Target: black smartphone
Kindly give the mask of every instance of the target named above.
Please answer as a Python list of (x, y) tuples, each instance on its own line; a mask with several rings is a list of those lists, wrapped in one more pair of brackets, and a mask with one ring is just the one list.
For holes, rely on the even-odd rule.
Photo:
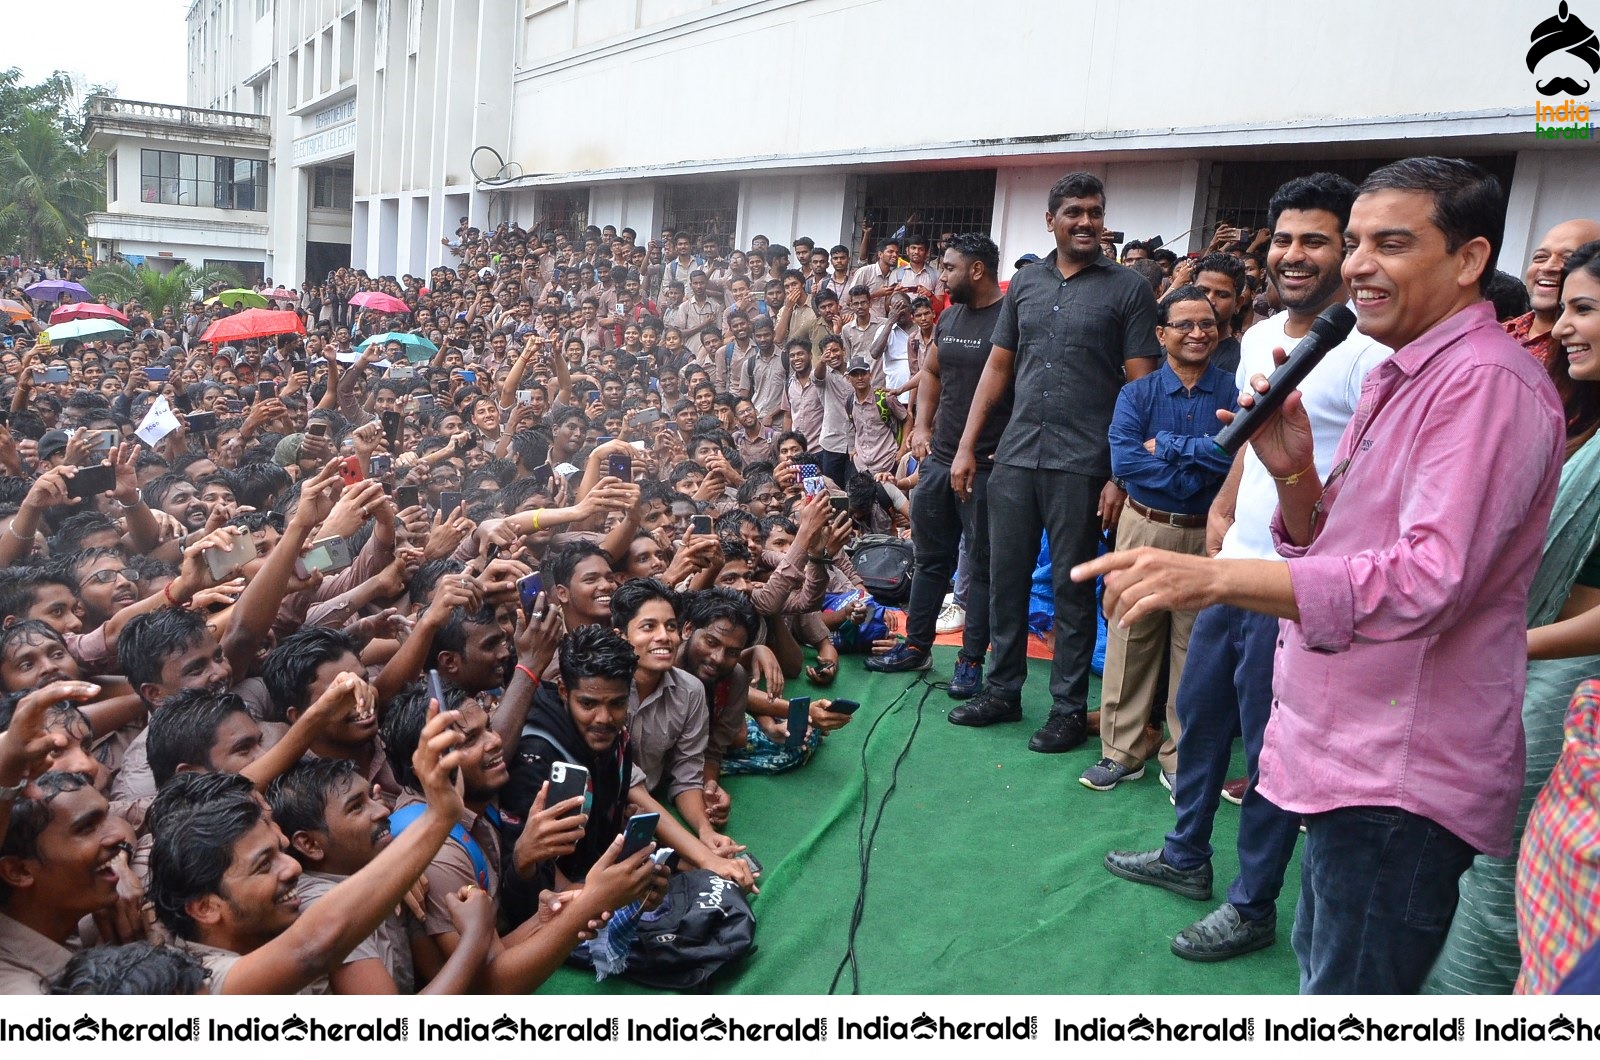
[(703, 536), (709, 536), (713, 531), (713, 519), (707, 515), (696, 515), (691, 518), (691, 533)]
[(308, 363), (306, 359), (302, 358), (291, 358), (289, 362), (292, 373), (303, 373), (308, 371)]
[(796, 749), (802, 746), (808, 734), (809, 728), (809, 713), (811, 701), (810, 697), (797, 697), (789, 700), (788, 721), (788, 735), (784, 745), (788, 749)]
[(115, 488), (115, 468), (103, 464), (79, 468), (68, 483), (68, 496), (76, 498), (85, 498), (97, 496)]
[(658, 822), (661, 814), (652, 812), (633, 815), (625, 825), (623, 847), (617, 860), (622, 861), (631, 857), (653, 841)]
[[(551, 765), (546, 805), (550, 807), (574, 798), (586, 795), (589, 779), (589, 772), (584, 766), (563, 762), (556, 762)], [(574, 816), (583, 812), (581, 807), (563, 816)]]
[(203, 433), (215, 430), (219, 422), (216, 414), (209, 412), (193, 413), (187, 416), (187, 427), (190, 432)]
[(262, 401), (277, 398), (277, 384), (275, 380), (261, 380), (257, 385), (257, 399)]
[(860, 707), (860, 703), (856, 701), (847, 699), (836, 699), (831, 701), (828, 711), (845, 715), (853, 715)]
[(402, 425), (403, 421), (401, 413), (394, 411), (385, 411), (380, 414), (380, 419), (382, 430), (390, 450), (398, 450), (400, 446)]
[(830, 503), (835, 512), (846, 512), (849, 508), (849, 501), (848, 496), (844, 496), (830, 495)]
[(399, 486), (395, 493), (396, 502), (401, 510), (417, 506), (420, 499), (418, 486)]
[(440, 496), (439, 510), (445, 513), (447, 517), (453, 514), (463, 501), (463, 493), (459, 491), (441, 491)]
[(1126, 241), (1126, 236), (1124, 231), (1108, 231), (1103, 232), (1103, 238), (1120, 245)]
[(318, 420), (313, 422), (308, 425), (304, 433), (312, 437), (325, 438), (329, 437), (329, 428), (327, 422)]
[(609, 456), (607, 462), (608, 474), (626, 483), (631, 482), (632, 464), (631, 458), (625, 454), (614, 454)]
[(244, 402), (240, 399), (225, 399), (225, 407), (229, 413), (242, 413), (244, 409)]
[(534, 482), (539, 484), (543, 488), (548, 488), (555, 474), (554, 470), (550, 463), (546, 462), (533, 470), (530, 477)]
[(536, 613), (535, 609), (542, 590), (542, 575), (538, 572), (534, 572), (518, 580), (516, 584), (519, 592), (519, 600), (524, 613), (534, 620), (542, 620), (545, 616), (545, 611), (541, 610)]

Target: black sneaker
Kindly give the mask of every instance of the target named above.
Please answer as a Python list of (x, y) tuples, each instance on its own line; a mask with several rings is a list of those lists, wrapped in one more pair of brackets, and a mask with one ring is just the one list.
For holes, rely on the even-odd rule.
[(1276, 940), (1276, 912), (1261, 920), (1244, 920), (1232, 904), (1224, 903), (1206, 917), (1184, 929), (1171, 943), (1171, 951), (1182, 959), (1207, 963), (1221, 961), (1273, 945)]
[(947, 718), (953, 724), (974, 727), (982, 727), (998, 723), (1019, 721), (1023, 719), (1020, 702), (1011, 702), (997, 696), (986, 689), (965, 703), (952, 709)]
[(1114, 851), (1105, 855), (1104, 864), (1109, 872), (1121, 878), (1158, 887), (1187, 898), (1209, 902), (1213, 893), (1213, 869), (1209, 862), (1194, 870), (1180, 870), (1169, 865), (1162, 859), (1163, 849), (1142, 852)]
[(902, 642), (885, 654), (869, 657), (864, 662), (865, 669), (875, 672), (888, 673), (921, 672), (931, 668), (931, 656), (927, 651), (914, 647), (907, 643)]
[(1083, 745), (1087, 739), (1087, 713), (1060, 713), (1052, 712), (1044, 723), (1034, 734), (1029, 743), (1029, 749), (1036, 752), (1053, 754), (1071, 751)]

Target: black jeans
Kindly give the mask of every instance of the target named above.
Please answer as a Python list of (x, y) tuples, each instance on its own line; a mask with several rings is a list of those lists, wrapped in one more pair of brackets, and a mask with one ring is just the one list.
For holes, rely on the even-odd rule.
[(929, 456), (920, 466), (918, 482), (911, 498), (911, 523), (916, 562), (907, 616), (907, 640), (910, 645), (927, 651), (935, 639), (938, 613), (956, 567), (963, 534), (969, 543), (968, 571), (971, 579), (962, 654), (968, 661), (981, 662), (987, 651), (990, 638), (988, 484), (990, 468), (981, 466), (975, 476), (971, 499), (963, 504), (950, 488), (950, 467)]
[(1443, 946), (1457, 904), (1459, 879), (1476, 855), (1471, 846), (1434, 821), (1395, 807), (1348, 807), (1306, 817), (1307, 839), (1302, 861), (1302, 889), (1292, 938), (1300, 969), (1302, 994), (1416, 994)]
[(1095, 512), (1105, 480), (1063, 471), (995, 465), (989, 480), (990, 616), (993, 651), (986, 689), (999, 698), (1017, 702), (1028, 670), (1026, 655), (1031, 584), (1043, 532), (1048, 532), (1055, 606), (1055, 638), (1050, 685), (1053, 713), (1086, 713), (1090, 663), (1097, 635), (1094, 582), (1073, 583), (1069, 575), (1072, 566), (1095, 559), (1101, 520)]
[(830, 452), (819, 447), (815, 453), (819, 469), (824, 476), (830, 479), (841, 488), (845, 488), (853, 470), (848, 454)]

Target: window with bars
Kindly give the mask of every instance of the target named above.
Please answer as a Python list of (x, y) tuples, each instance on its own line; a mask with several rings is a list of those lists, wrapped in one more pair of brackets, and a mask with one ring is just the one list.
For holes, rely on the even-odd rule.
[(353, 201), (353, 168), (341, 166), (321, 165), (313, 168), (313, 208), (351, 210)]
[(861, 221), (871, 221), (873, 237), (879, 239), (898, 234), (901, 239), (918, 235), (934, 245), (943, 233), (991, 233), (996, 182), (995, 169), (867, 175), (860, 178), (853, 238), (859, 240)]
[[(1280, 161), (1234, 161), (1214, 163), (1211, 168), (1205, 226), (1196, 243), (1203, 248), (1222, 222), (1251, 232), (1268, 225), (1268, 204), (1277, 188), (1292, 179), (1318, 172), (1329, 172), (1341, 175), (1359, 185), (1371, 172), (1400, 158), (1396, 156), (1388, 158), (1337, 159)], [(1515, 155), (1507, 154), (1466, 158), (1496, 176), (1505, 191), (1509, 189), (1515, 166)]]
[(589, 188), (576, 189), (559, 188), (541, 190), (536, 198), (537, 226), (539, 231), (558, 232), (575, 241), (579, 240), (588, 223)]
[[(737, 228), (739, 203), (739, 184), (734, 182), (668, 184), (664, 193), (662, 227), (691, 234), (697, 248), (702, 238), (713, 235), (723, 247), (730, 246)], [(773, 240), (782, 240), (780, 235), (772, 233)]]

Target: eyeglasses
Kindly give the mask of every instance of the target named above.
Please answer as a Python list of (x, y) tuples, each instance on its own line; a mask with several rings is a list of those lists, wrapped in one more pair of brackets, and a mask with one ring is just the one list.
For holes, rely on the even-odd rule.
[(1197, 328), (1202, 332), (1214, 332), (1219, 329), (1215, 320), (1208, 320), (1196, 321), (1190, 320), (1172, 321), (1166, 324), (1157, 326), (1171, 329), (1183, 334), (1187, 334)]
[(91, 585), (102, 585), (110, 583), (120, 576), (131, 582), (137, 582), (139, 579), (138, 570), (131, 568), (109, 569), (94, 572), (83, 579), (84, 584)]

